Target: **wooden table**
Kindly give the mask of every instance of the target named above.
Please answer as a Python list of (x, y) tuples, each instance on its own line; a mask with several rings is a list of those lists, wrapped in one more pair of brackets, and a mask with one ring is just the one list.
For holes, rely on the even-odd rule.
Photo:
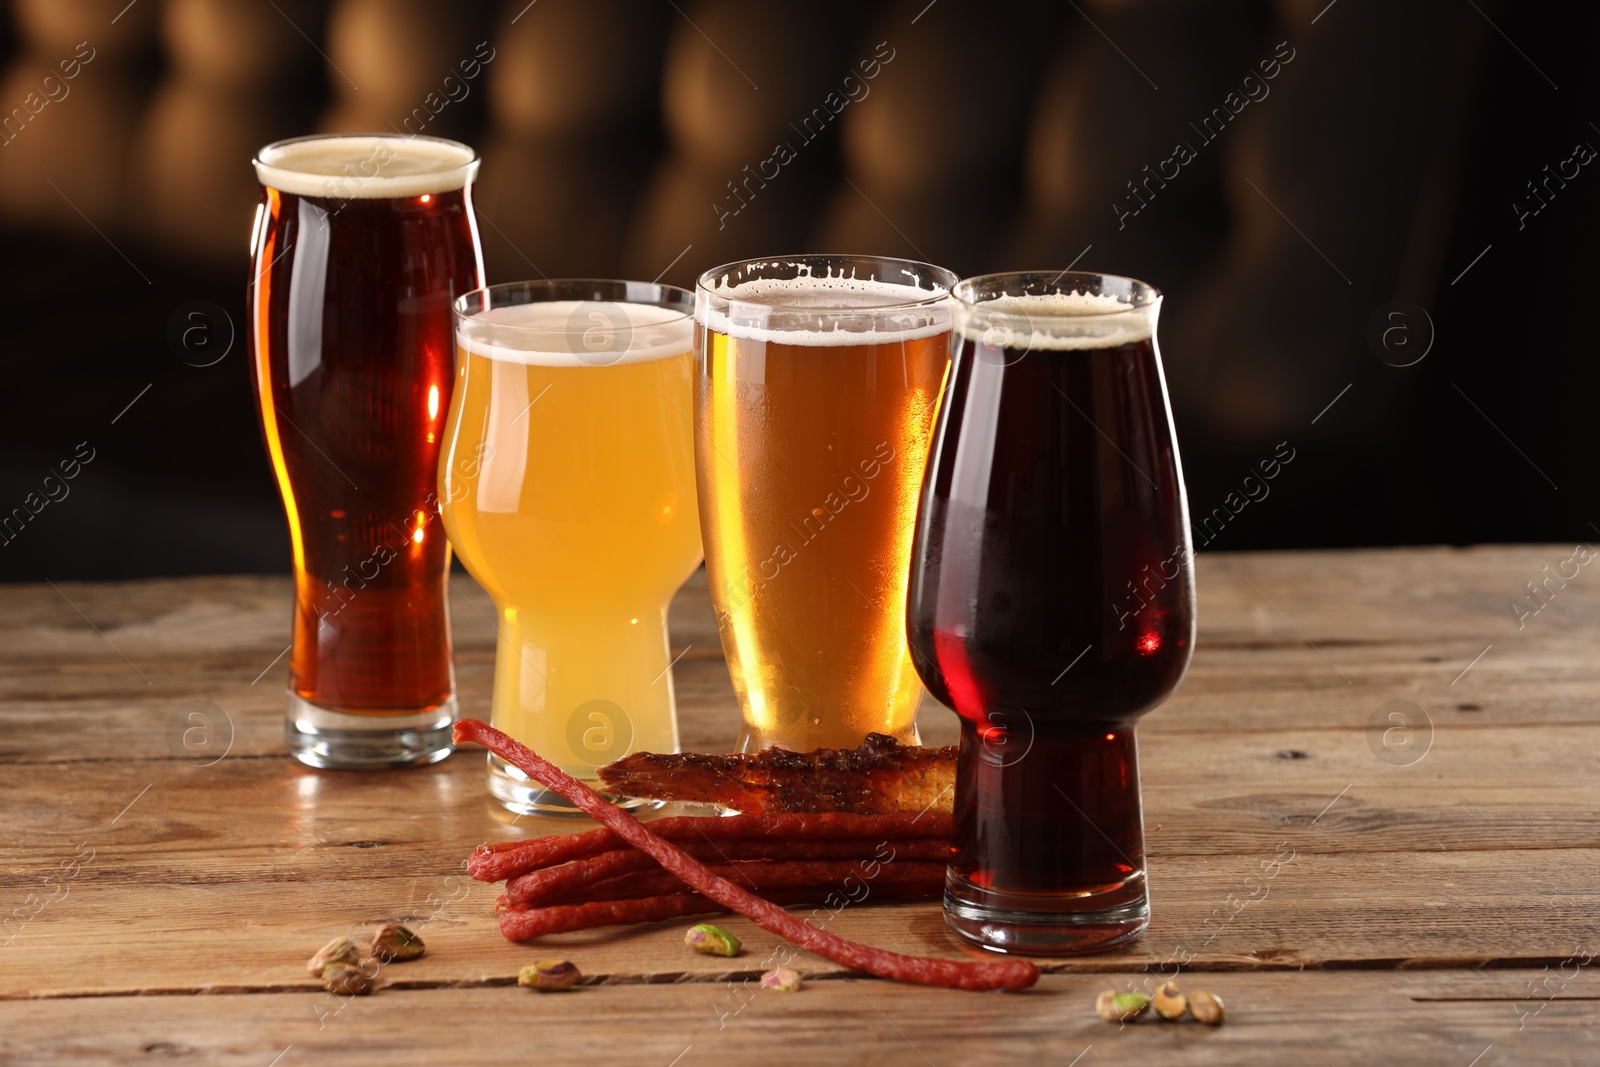
[[(286, 758), (281, 737), (283, 661), (291, 600), (287, 579), (251, 577), (6, 587), (0, 637), (0, 1063), (191, 1063), (292, 1067), (302, 1063), (624, 1063), (641, 1067), (719, 1063), (1357, 1064), (1595, 1064), (1600, 992), (1600, 731), (1600, 580), (1585, 569), (1520, 625), (1510, 603), (1573, 553), (1569, 546), (1201, 556), (1201, 637), (1187, 682), (1141, 729), (1153, 923), (1135, 946), (1099, 957), (1045, 961), (1038, 988), (1011, 996), (931, 990), (851, 977), (825, 961), (803, 956), (804, 991), (756, 995), (748, 982), (775, 939), (735, 918), (747, 954), (732, 961), (694, 955), (680, 946), (682, 923), (560, 936), (543, 948), (505, 943), (490, 916), (496, 889), (464, 878), (462, 861), (476, 843), (569, 826), (524, 818), (515, 828), (487, 801), (477, 752), (404, 773), (314, 772)], [(714, 750), (731, 740), (737, 713), (700, 578), (674, 604), (676, 675), (685, 747)], [(331, 937), (396, 918), (428, 941), (424, 959), (385, 968), (374, 996), (347, 1000), (325, 993), (304, 974), (305, 957)], [(1121, 1029), (1092, 1014), (1096, 991), (1136, 987), (1185, 959), (1183, 983), (1221, 994), (1232, 1017), (1222, 1029), (1147, 1020)], [(879, 946), (955, 957), (962, 953), (933, 904), (846, 907), (830, 927)], [(480, 715), (487, 706), (493, 645), (488, 599), (459, 577), (453, 603), (462, 707)], [(595, 983), (563, 996), (538, 996), (513, 985), (520, 964), (557, 953), (572, 958)], [(953, 716), (929, 702), (923, 715), (926, 741), (953, 738)], [(210, 714), (214, 734), (181, 736)]]

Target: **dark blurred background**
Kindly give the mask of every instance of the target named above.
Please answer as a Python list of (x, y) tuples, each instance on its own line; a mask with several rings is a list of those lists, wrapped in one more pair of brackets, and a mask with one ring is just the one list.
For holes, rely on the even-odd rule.
[[(257, 424), (242, 334), (249, 230), (258, 193), (249, 160), (259, 144), (312, 131), (389, 130), (459, 137), (482, 153), (477, 199), (490, 282), (540, 276), (656, 277), (688, 287), (700, 271), (740, 256), (809, 251), (875, 252), (932, 260), (962, 273), (1066, 266), (1135, 275), (1166, 291), (1161, 337), (1200, 545), (1217, 549), (1588, 539), (1600, 532), (1588, 423), (1599, 372), (1589, 338), (1600, 184), (1595, 7), (1450, 2), (1095, 0), (1061, 3), (771, 3), (734, 0), (543, 0), (472, 4), (417, 0), (12, 0), (0, 26), (0, 290), (5, 389), (0, 394), (0, 517), (30, 509), (0, 536), (0, 580), (288, 571), (288, 537)], [(1290, 453), (1270, 483), (1245, 478)], [(781, 142), (795, 155), (774, 176), (770, 159)], [(84, 456), (71, 481), (43, 479)]]

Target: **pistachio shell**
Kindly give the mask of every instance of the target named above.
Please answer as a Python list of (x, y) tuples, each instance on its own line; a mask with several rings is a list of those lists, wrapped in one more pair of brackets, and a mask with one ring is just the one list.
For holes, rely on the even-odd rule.
[(736, 956), (742, 947), (738, 938), (712, 924), (698, 924), (686, 932), (685, 944), (703, 954), (731, 957)]
[(1222, 999), (1213, 994), (1202, 990), (1195, 990), (1189, 997), (1189, 1010), (1196, 1020), (1207, 1025), (1220, 1025), (1226, 1020), (1226, 1014)]
[(349, 937), (341, 935), (330, 941), (311, 957), (307, 965), (308, 974), (321, 977), (329, 964), (354, 964), (360, 961), (360, 953)]
[(361, 967), (348, 963), (329, 963), (322, 973), (322, 985), (330, 992), (343, 995), (364, 995), (371, 992), (373, 985), (371, 978), (363, 972)]
[(1188, 999), (1172, 981), (1166, 981), (1158, 988), (1151, 1001), (1151, 1005), (1157, 1015), (1166, 1020), (1176, 1020), (1182, 1017), (1188, 1006)]
[(764, 989), (772, 989), (780, 991), (797, 991), (802, 987), (802, 982), (799, 976), (794, 970), (784, 967), (778, 967), (764, 973), (760, 979), (760, 987)]
[(380, 925), (374, 934), (371, 946), (371, 955), (383, 962), (402, 962), (417, 958), (424, 954), (425, 946), (421, 938), (404, 926), (393, 922)]
[(571, 989), (583, 977), (577, 967), (569, 961), (556, 959), (545, 959), (521, 967), (518, 977), (518, 985), (543, 992), (564, 991)]
[(1096, 1001), (1096, 1013), (1103, 1019), (1110, 1022), (1124, 1022), (1134, 1020), (1144, 1013), (1150, 1007), (1150, 998), (1141, 993), (1133, 992), (1116, 993), (1110, 990), (1100, 993)]

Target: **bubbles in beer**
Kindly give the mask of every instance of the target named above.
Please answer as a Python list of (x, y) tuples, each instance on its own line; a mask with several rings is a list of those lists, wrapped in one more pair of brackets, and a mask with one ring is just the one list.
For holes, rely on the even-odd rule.
[(724, 281), (705, 290), (714, 299), (702, 303), (697, 315), (701, 324), (716, 332), (746, 340), (813, 346), (831, 346), (897, 343), (936, 336), (950, 329), (950, 314), (943, 287), (920, 287), (910, 277), (905, 284), (840, 274), (805, 274), (792, 278), (764, 278), (733, 284)]

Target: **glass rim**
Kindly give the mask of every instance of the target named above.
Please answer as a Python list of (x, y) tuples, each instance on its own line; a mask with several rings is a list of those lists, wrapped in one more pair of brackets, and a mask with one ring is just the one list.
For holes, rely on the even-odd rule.
[[(663, 308), (678, 313), (651, 325), (666, 325), (694, 318), (694, 294), (680, 287), (658, 282), (647, 282), (623, 279), (581, 278), (542, 279), (496, 283), (465, 292), (452, 301), (452, 312), (458, 323), (474, 321), (478, 315), (493, 308), (568, 300), (602, 303), (633, 304)], [(659, 296), (670, 299), (640, 299), (627, 296), (577, 295), (553, 295), (567, 286), (580, 293), (584, 287), (621, 287), (624, 292), (633, 287), (654, 290)], [(565, 335), (571, 331), (567, 326), (535, 326), (484, 322), (496, 329), (531, 335)], [(553, 294), (535, 299), (514, 300), (498, 304), (486, 302), (473, 310), (466, 305), (475, 298), (482, 299), (495, 294), (532, 293), (539, 290)]]
[(1157, 306), (1164, 300), (1164, 294), (1156, 287), (1137, 278), (1095, 271), (1072, 271), (1025, 270), (988, 273), (962, 278), (950, 290), (950, 299), (966, 312), (976, 312), (998, 315), (1021, 313), (1021, 309), (986, 309), (985, 305), (1000, 297), (1022, 294), (997, 293), (985, 299), (974, 299), (976, 290), (986, 285), (1015, 281), (1024, 285), (1038, 279), (1049, 278), (1047, 284), (1055, 293), (1098, 292), (1098, 286), (1074, 288), (1070, 285), (1057, 287), (1062, 280), (1096, 281), (1109, 280), (1124, 283), (1134, 299), (1116, 308), (1102, 311), (1077, 311), (1027, 308), (1026, 314), (1030, 317), (1067, 320), (1080, 320), (1124, 316)]
[[(274, 141), (260, 147), (251, 159), (259, 184), (269, 188), (282, 189), (281, 185), (268, 181), (269, 172), (309, 179), (319, 179), (323, 183), (384, 181), (398, 184), (407, 189), (391, 194), (396, 198), (424, 194), (452, 192), (473, 182), (481, 161), (479, 154), (472, 146), (453, 139), (419, 134), (401, 135), (372, 131), (309, 134)], [(299, 168), (271, 158), (294, 146), (322, 142), (361, 142), (402, 145), (423, 141), (452, 151), (459, 150), (464, 158), (442, 162), (439, 166), (404, 175), (395, 176), (332, 174)], [(446, 184), (442, 179), (454, 180), (459, 176), (459, 184)], [(362, 159), (352, 159), (352, 163), (359, 164)], [(327, 195), (337, 195), (331, 190), (326, 190)]]
[[(707, 298), (744, 306), (813, 311), (827, 314), (882, 313), (922, 307), (946, 300), (961, 278), (953, 271), (929, 262), (898, 257), (849, 253), (800, 253), (784, 255), (749, 257), (728, 262), (703, 272), (695, 283), (695, 295), (705, 294)], [(887, 304), (841, 304), (819, 307), (773, 300), (769, 298), (745, 298), (714, 288), (710, 281), (715, 276), (725, 277), (741, 268), (769, 265), (836, 263), (850, 261), (869, 262), (891, 266), (898, 265), (922, 268), (938, 288), (930, 290), (892, 279), (876, 279), (882, 283), (927, 293), (917, 299)], [(762, 279), (750, 278), (746, 281), (757, 281)], [(941, 277), (949, 279), (947, 284)]]

